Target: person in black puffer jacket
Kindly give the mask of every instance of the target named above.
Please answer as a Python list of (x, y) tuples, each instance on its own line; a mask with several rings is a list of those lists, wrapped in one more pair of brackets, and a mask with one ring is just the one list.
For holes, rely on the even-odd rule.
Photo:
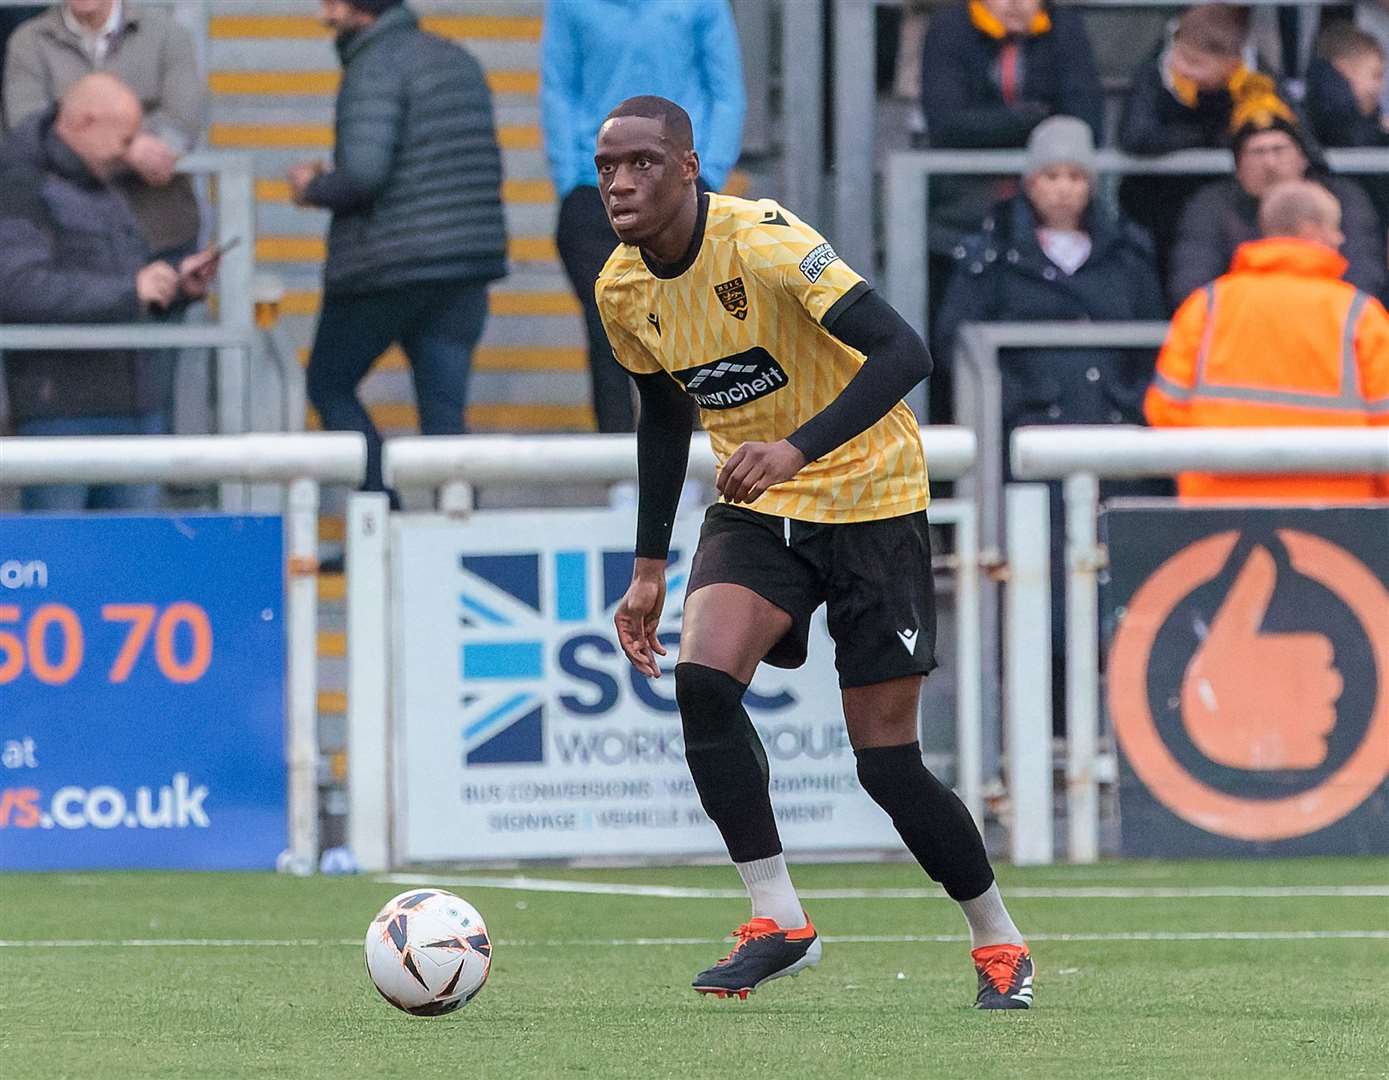
[(462, 434), (468, 372), (487, 314), (487, 284), (506, 274), (506, 237), (500, 191), (502, 172), (490, 93), (481, 66), (469, 52), (446, 40), (420, 30), (415, 15), (395, 0), (328, 0), (324, 19), (335, 31), (344, 74), (337, 100), (334, 165), (304, 164), (290, 170), (289, 181), (296, 203), (332, 210), (323, 305), (308, 368), (308, 392), (327, 430), (360, 430), (368, 440), (367, 490), (382, 490), (380, 437), (355, 390), (377, 357), (395, 342), (403, 346), (412, 366), (423, 434)]
[[(981, 231), (964, 239), (955, 251), (956, 263), (933, 334), (937, 367), (951, 363), (957, 330), (963, 323), (998, 321), (1117, 321), (1165, 319), (1166, 313), (1151, 244), (1141, 227), (1113, 214), (1094, 197), (1095, 153), (1088, 126), (1073, 117), (1051, 117), (1032, 131), (1023, 193), (996, 206)], [(1046, 424), (1143, 424), (1142, 402), (1154, 368), (1154, 350), (1075, 348), (1008, 349), (1001, 358), (1003, 446), (1018, 426)], [(1064, 521), (1059, 484), (1051, 484), (1054, 721), (1059, 732), (1064, 712)], [(1105, 483), (1105, 494), (1166, 494), (1171, 485)]]

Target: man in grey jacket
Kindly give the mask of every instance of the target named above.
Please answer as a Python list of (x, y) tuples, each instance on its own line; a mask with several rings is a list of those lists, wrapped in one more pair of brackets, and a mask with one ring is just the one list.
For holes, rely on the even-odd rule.
[(362, 431), (368, 442), (367, 490), (382, 490), (379, 435), (355, 390), (377, 357), (398, 341), (411, 362), (423, 434), (462, 434), (468, 370), (487, 315), (487, 283), (506, 275), (506, 239), (500, 192), (501, 164), (490, 94), (481, 65), (464, 49), (419, 29), (416, 17), (396, 0), (320, 0), (323, 21), (335, 30), (344, 74), (337, 101), (336, 142), (332, 167), (310, 162), (290, 169), (289, 182), (296, 203), (332, 210), (323, 303), (307, 373), (308, 393), (326, 429)]
[(175, 174), (177, 159), (194, 148), (202, 136), (206, 110), (206, 89), (198, 69), (192, 36), (164, 10), (140, 8), (128, 0), (66, 0), (20, 26), (9, 39), (3, 81), (4, 120), (7, 131), (54, 106), (78, 79), (98, 71), (115, 75), (134, 91), (144, 110), (143, 126), (132, 144), (123, 170), (116, 182), (132, 206), (151, 250), (174, 261), (193, 251), (199, 234), (199, 210), (190, 177)]
[[(123, 323), (161, 317), (204, 295), (218, 265), (215, 252), (187, 256), (177, 268), (150, 256), (149, 247), (125, 199), (111, 183), (141, 129), (141, 108), (135, 94), (111, 74), (92, 74), (71, 86), (59, 105), (23, 122), (0, 147), (0, 323)], [(156, 358), (148, 351), (116, 350), (10, 351), (4, 357), (10, 412), (19, 435), (128, 435), (161, 433), (165, 428), (165, 392)], [(152, 507), (158, 502), (154, 487), (45, 486), (24, 489), (25, 509), (71, 510)]]

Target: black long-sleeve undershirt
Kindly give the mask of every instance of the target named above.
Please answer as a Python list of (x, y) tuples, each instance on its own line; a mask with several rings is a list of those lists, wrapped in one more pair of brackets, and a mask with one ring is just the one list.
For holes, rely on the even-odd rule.
[(638, 491), (637, 533), (635, 555), (639, 558), (666, 558), (676, 510), (687, 469), (691, 434), (694, 427), (695, 408), (692, 400), (672, 377), (663, 372), (633, 376), (640, 397), (640, 414), (637, 427)]
[(934, 363), (923, 340), (887, 302), (870, 288), (836, 317), (833, 308), (825, 328), (841, 341), (865, 355), (865, 364), (830, 404), (786, 438), (801, 452), (809, 464), (854, 438), (885, 416), (909, 391), (932, 373)]
[[(786, 438), (811, 463), (862, 433), (888, 413), (914, 387), (931, 373), (934, 364), (923, 341), (890, 305), (870, 289), (866, 288), (845, 307), (829, 313), (824, 327), (839, 340), (866, 355), (865, 363), (832, 403)], [(665, 559), (688, 460), (689, 443), (694, 424), (694, 404), (675, 380), (664, 372), (634, 376), (642, 407), (637, 432), (638, 471), (638, 514), (636, 556)]]

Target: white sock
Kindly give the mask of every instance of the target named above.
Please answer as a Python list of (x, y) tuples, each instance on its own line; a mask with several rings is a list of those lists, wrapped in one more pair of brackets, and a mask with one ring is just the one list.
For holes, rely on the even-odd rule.
[(971, 949), (1004, 944), (1022, 945), (1026, 942), (1006, 910), (996, 882), (981, 895), (971, 900), (959, 902), (961, 909), (969, 925), (971, 936)]
[(735, 864), (752, 900), (753, 918), (763, 917), (772, 918), (782, 929), (797, 929), (806, 926), (806, 917), (790, 877), (783, 853), (772, 857)]

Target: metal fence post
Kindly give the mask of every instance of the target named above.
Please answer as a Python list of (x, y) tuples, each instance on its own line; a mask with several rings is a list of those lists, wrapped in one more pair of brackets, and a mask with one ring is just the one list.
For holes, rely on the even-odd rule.
[(823, 14), (819, 0), (792, 0), (781, 7), (782, 133), (782, 188), (785, 204), (800, 218), (818, 224), (821, 219), (821, 193), (824, 171), (823, 93), (824, 76)]
[(1009, 576), (1006, 592), (1007, 604), (1005, 664), (1008, 782), (1012, 812), (1010, 847), (1012, 861), (1020, 866), (1053, 862), (1051, 725), (1050, 543), (1048, 491), (1044, 484), (1012, 484), (1006, 491)]
[[(217, 182), (218, 239), (225, 242), (239, 237), (239, 244), (225, 253), (218, 277), (218, 318), (221, 326), (244, 334), (247, 345), (218, 348), (216, 361), (217, 429), (220, 434), (241, 434), (250, 430), (248, 373), (252, 363), (252, 350), (249, 345), (254, 335), (254, 317), (251, 284), (254, 262), (254, 183), (249, 165), (245, 161), (218, 159)], [(247, 493), (245, 485), (226, 483), (221, 486), (222, 509), (240, 509), (246, 505)]]
[(347, 718), (348, 776), (348, 844), (361, 871), (381, 871), (390, 867), (390, 728), (389, 677), (390, 635), (388, 562), (389, 502), (383, 493), (353, 493), (347, 502), (345, 566), (346, 571), (348, 683)]
[(836, 253), (870, 281), (876, 277), (874, 262), (874, 198), (876, 82), (875, 77), (875, 6), (872, 0), (835, 0), (833, 11), (834, 193), (833, 233)]
[(316, 869), (318, 834), (317, 762), (317, 539), (320, 484), (312, 479), (297, 479), (288, 484), (285, 526), (287, 538), (288, 596), (288, 719), (287, 742), (290, 869), (296, 873), (311, 873)]
[(1098, 575), (1103, 558), (1097, 542), (1098, 478), (1091, 472), (1069, 475), (1064, 482), (1066, 553), (1066, 674), (1068, 855), (1071, 862), (1091, 863), (1099, 857), (1099, 811), (1096, 761), (1098, 746), (1099, 714), (1098, 691)]
[(981, 640), (977, 517), (974, 505), (967, 500), (951, 500), (955, 515), (955, 594), (957, 689), (957, 786), (961, 799), (982, 828), (985, 725), (982, 710), (982, 685), (993, 682), (993, 676), (981, 669)]

